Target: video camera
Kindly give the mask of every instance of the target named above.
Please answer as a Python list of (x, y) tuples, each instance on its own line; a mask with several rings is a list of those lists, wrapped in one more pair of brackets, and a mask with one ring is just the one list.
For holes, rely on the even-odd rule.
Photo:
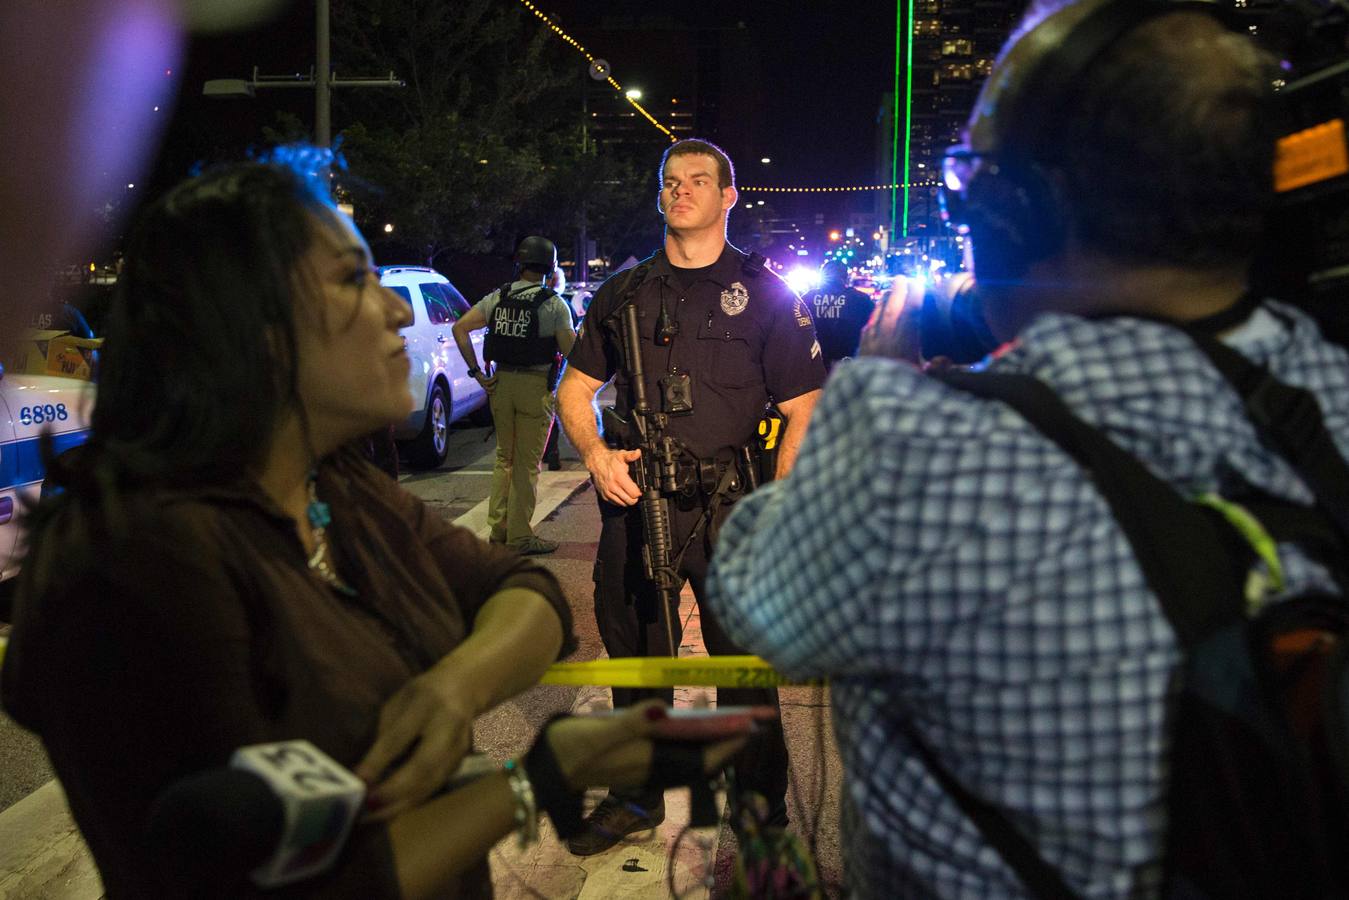
[[(1349, 347), (1349, 145), (1346, 134), (1349, 115), (1349, 0), (1287, 0), (1271, 10), (1237, 13), (1240, 25), (1255, 26), (1256, 40), (1280, 60), (1283, 74), (1275, 84), (1279, 134), (1274, 176), (1276, 198), (1249, 278), (1253, 291), (1298, 305), (1314, 317), (1328, 338)], [(919, 322), (922, 355), (928, 359), (943, 356), (960, 365), (979, 361), (998, 346), (982, 315), (981, 298), (972, 278), (959, 276), (927, 289)]]

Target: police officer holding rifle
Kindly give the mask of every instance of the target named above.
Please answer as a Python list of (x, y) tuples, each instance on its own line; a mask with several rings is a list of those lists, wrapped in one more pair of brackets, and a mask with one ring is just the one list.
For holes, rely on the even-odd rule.
[[(687, 579), (699, 604), (703, 641), (711, 655), (743, 654), (701, 602), (707, 564), (717, 529), (733, 503), (761, 478), (783, 477), (790, 469), (826, 373), (807, 306), (755, 255), (745, 255), (726, 241), (726, 219), (737, 198), (731, 162), (719, 148), (699, 139), (674, 143), (662, 158), (658, 207), (666, 222), (665, 247), (647, 260), (606, 280), (590, 307), (557, 395), (563, 426), (591, 474), (599, 499), (602, 527), (595, 569), (595, 610), (600, 633), (610, 657), (674, 655), (683, 629), (677, 615), (679, 590)], [(665, 817), (662, 797), (612, 794), (588, 817), (588, 831), (567, 841), (572, 853), (588, 855), (606, 850), (626, 834), (657, 826)], [(735, 760), (739, 788), (761, 794), (768, 804), (768, 824), (784, 825), (787, 757), (780, 726), (775, 724)], [(758, 425), (771, 402), (785, 418), (775, 460), (767, 464), (758, 454)], [(777, 703), (774, 689), (720, 689), (720, 705)], [(617, 387), (616, 409), (606, 412), (602, 438), (592, 409), (593, 396), (612, 379)], [(633, 703), (656, 692), (614, 688), (615, 707)]]

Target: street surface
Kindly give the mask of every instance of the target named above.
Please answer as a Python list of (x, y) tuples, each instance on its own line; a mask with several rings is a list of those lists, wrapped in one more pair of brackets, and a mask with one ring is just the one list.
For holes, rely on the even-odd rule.
[[(543, 822), (541, 842), (521, 852), (510, 835), (491, 852), (493, 879), (498, 898), (615, 898), (714, 897), (723, 894), (733, 879), (735, 840), (726, 827), (693, 830), (678, 840), (688, 820), (686, 790), (668, 791), (666, 823), (652, 833), (634, 835), (605, 853), (583, 858), (572, 856)], [(102, 896), (101, 885), (37, 741), (0, 714), (0, 899), (93, 900)], [(783, 688), (782, 711), (791, 758), (792, 793), (788, 806), (793, 830), (807, 842), (815, 834), (820, 879), (829, 897), (841, 896), (838, 833), (839, 762), (830, 727), (826, 692), (820, 688)], [(539, 558), (560, 579), (573, 611), (579, 647), (571, 661), (605, 657), (593, 617), (592, 572), (599, 527), (598, 509), (585, 472), (565, 439), (562, 443), (563, 471), (541, 473), (536, 528), (543, 537), (561, 542), (557, 553)], [(434, 472), (404, 474), (399, 481), (446, 517), (486, 537), (486, 507), (494, 449), (494, 434), (490, 428), (455, 425), (446, 464)], [(601, 687), (538, 686), (481, 717), (475, 724), (476, 749), (499, 761), (527, 749), (541, 725), (555, 713), (609, 707), (608, 691)], [(686, 589), (680, 611), (687, 624), (679, 655), (704, 655), (695, 603)], [(692, 705), (713, 688), (682, 688), (676, 690), (676, 705)]]

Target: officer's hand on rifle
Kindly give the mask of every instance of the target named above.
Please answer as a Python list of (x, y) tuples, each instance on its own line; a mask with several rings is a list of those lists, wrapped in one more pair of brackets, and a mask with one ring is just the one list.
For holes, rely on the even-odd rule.
[(640, 500), (640, 491), (630, 475), (629, 464), (641, 458), (641, 450), (630, 450), (612, 449), (600, 446), (590, 452), (584, 460), (598, 493), (606, 501), (619, 506), (633, 506)]

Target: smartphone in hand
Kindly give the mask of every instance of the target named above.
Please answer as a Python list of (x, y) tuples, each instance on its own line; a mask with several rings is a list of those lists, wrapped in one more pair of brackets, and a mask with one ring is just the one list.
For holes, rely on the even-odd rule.
[(758, 722), (778, 719), (778, 711), (773, 706), (730, 706), (714, 708), (668, 708), (666, 718), (653, 722), (651, 737), (660, 740), (699, 742), (712, 742), (750, 735), (756, 731)]

